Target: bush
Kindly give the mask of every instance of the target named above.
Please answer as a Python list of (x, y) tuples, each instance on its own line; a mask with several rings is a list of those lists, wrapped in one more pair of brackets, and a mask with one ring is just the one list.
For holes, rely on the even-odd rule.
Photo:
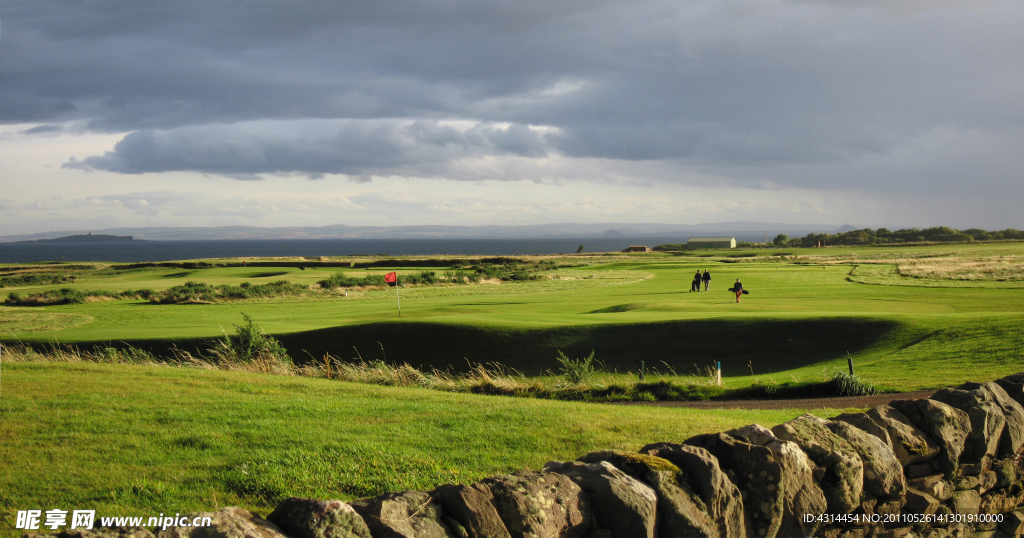
[(241, 363), (262, 362), (290, 366), (292, 361), (283, 345), (276, 339), (266, 333), (249, 315), (242, 313), (244, 325), (234, 325), (235, 331), (234, 335), (225, 334), (209, 351), (218, 363)]
[(285, 280), (264, 284), (252, 284), (248, 282), (235, 286), (225, 284), (216, 286), (205, 283), (191, 281), (181, 285), (172, 287), (159, 293), (155, 293), (150, 290), (140, 290), (134, 293), (148, 293), (149, 300), (155, 304), (210, 303), (223, 299), (232, 300), (302, 295), (310, 292), (309, 288), (303, 285), (291, 283)]
[(376, 286), (385, 286), (386, 283), (383, 275), (370, 275), (360, 278), (353, 278), (345, 276), (343, 272), (338, 272), (326, 279), (318, 282), (319, 286), (325, 289)]
[(64, 274), (37, 273), (33, 274), (15, 275), (0, 277), (0, 288), (7, 286), (36, 286), (58, 284), (74, 282), (77, 276)]
[(568, 384), (575, 385), (589, 384), (592, 380), (596, 372), (594, 361), (595, 352), (593, 350), (588, 357), (577, 359), (571, 359), (559, 350), (557, 359), (561, 366), (560, 371)]

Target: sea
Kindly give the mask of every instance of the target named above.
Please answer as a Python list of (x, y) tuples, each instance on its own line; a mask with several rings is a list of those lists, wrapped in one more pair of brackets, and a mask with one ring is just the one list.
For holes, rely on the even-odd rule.
[(303, 257), (367, 255), (445, 255), (488, 256), (575, 253), (582, 244), (584, 252), (612, 252), (621, 251), (632, 245), (653, 246), (670, 243), (686, 243), (688, 236), (609, 236), (495, 239), (468, 238), (464, 239), (308, 239), (234, 240), (146, 241), (96, 243), (0, 243), (0, 263), (26, 263), (52, 261), (103, 262), (129, 263), (240, 257)]

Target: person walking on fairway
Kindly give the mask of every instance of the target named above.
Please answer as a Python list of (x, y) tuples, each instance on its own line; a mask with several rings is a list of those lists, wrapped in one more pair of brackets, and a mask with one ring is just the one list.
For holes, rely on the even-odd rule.
[(701, 275), (700, 270), (697, 270), (691, 285), (691, 291), (695, 291), (700, 292)]
[(733, 289), (736, 295), (736, 303), (739, 303), (741, 296), (743, 292), (743, 287), (740, 279), (737, 279)]
[(709, 284), (711, 279), (711, 275), (706, 268), (702, 276), (702, 280), (704, 285), (704, 291), (708, 291), (709, 289)]

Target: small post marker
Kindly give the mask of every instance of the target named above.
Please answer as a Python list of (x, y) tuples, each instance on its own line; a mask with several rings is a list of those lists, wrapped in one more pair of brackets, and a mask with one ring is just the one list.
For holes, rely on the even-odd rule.
[(721, 363), (720, 361), (716, 361), (716, 381), (718, 386), (722, 386), (722, 378)]
[(848, 351), (848, 362), (849, 374), (854, 377), (854, 366), (852, 357), (850, 356)]

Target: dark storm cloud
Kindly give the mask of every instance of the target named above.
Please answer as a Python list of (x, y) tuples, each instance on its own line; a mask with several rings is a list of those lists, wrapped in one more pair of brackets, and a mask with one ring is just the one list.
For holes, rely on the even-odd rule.
[[(976, 170), (975, 187), (1017, 184), (1015, 147), (1024, 123), (1024, 32), (1024, 7), (1018, 1), (969, 3), (913, 0), (834, 2), (770, 0), (740, 1), (409, 1), (375, 2), (161, 1), (0, 1), (4, 24), (3, 120), (48, 123), (82, 119), (90, 130), (131, 133), (109, 153), (72, 162), (69, 166), (129, 173), (189, 170), (240, 177), (267, 172), (440, 175), (451, 160), (488, 154), (538, 157), (555, 152), (570, 157), (668, 161), (703, 170), (737, 184), (876, 189), (960, 188), (962, 169)], [(438, 127), (434, 120), (467, 120), (489, 134)], [(941, 156), (952, 153), (961, 156), (952, 169)], [(551, 127), (542, 136), (526, 125)]]
[(22, 132), (25, 134), (50, 134), (62, 132), (64, 129), (63, 125), (38, 125), (38, 126), (27, 129)]
[(126, 135), (109, 153), (66, 163), (64, 167), (134, 174), (152, 172), (194, 170), (247, 179), (259, 179), (255, 174), (299, 172), (316, 178), (330, 172), (361, 177), (370, 174), (394, 173), (405, 170), (413, 174), (443, 169), (443, 164), (456, 159), (491, 154), (508, 154), (524, 156), (543, 156), (546, 151), (541, 135), (525, 126), (514, 125), (506, 127), (476, 126), (465, 131), (423, 120), (407, 123), (391, 120), (306, 120), (283, 122), (279, 121), (247, 122), (225, 125), (181, 127), (169, 130), (139, 130)]

